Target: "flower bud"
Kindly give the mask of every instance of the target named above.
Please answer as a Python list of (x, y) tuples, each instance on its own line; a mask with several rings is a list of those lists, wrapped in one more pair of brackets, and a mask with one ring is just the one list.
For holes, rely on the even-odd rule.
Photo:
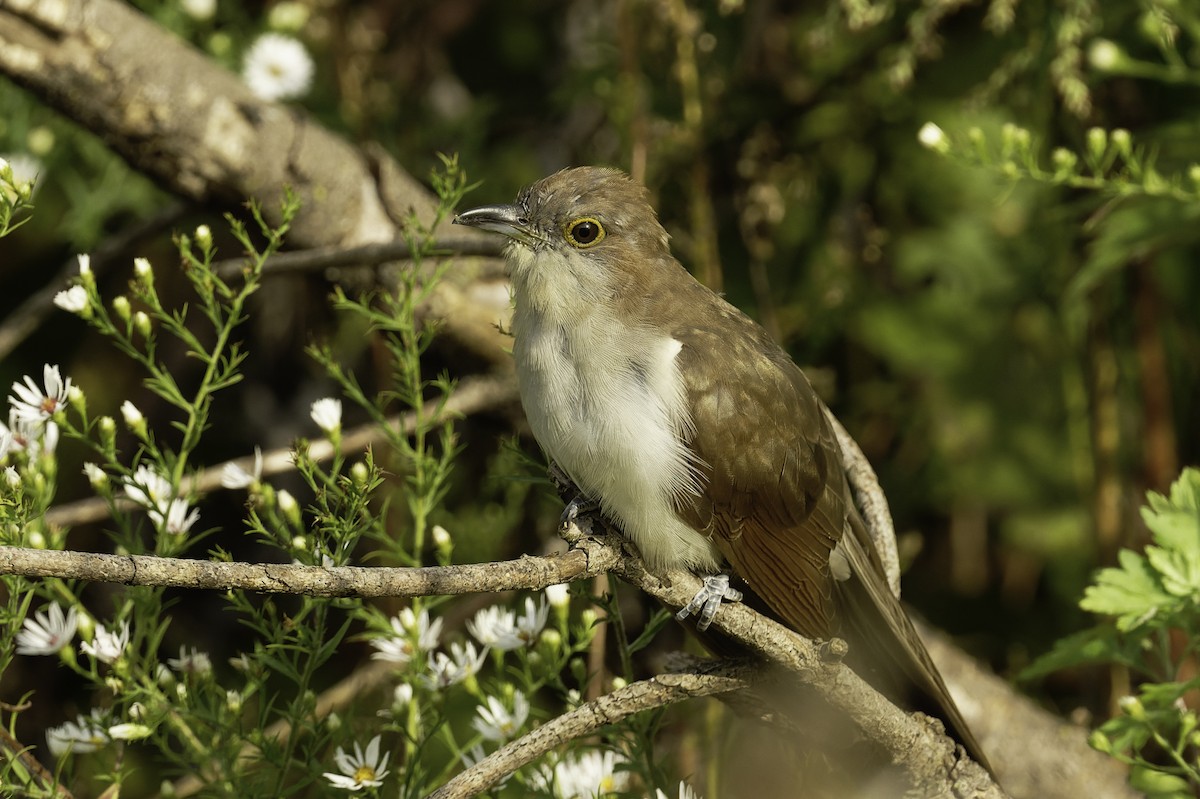
[(131, 401), (127, 400), (122, 403), (120, 410), (126, 427), (140, 439), (145, 440), (147, 436), (147, 427), (144, 417), (138, 408)]
[(1093, 749), (1105, 754), (1112, 754), (1112, 745), (1110, 740), (1104, 733), (1099, 730), (1095, 730), (1089, 735), (1088, 742)]
[(298, 527), (301, 523), (301, 512), (298, 503), (293, 495), (286, 490), (281, 489), (277, 492), (276, 499), (279, 510), (290, 524)]
[(1128, 695), (1121, 697), (1118, 701), (1118, 707), (1132, 719), (1139, 721), (1144, 721), (1146, 717), (1144, 706), (1137, 697)]
[(117, 317), (123, 322), (128, 323), (131, 316), (131, 307), (128, 299), (123, 295), (119, 295), (113, 299), (112, 304), (113, 310)]
[(1112, 131), (1110, 138), (1112, 144), (1123, 157), (1127, 159), (1132, 155), (1132, 144), (1130, 132), (1127, 129), (1119, 128)]
[(149, 316), (142, 311), (138, 311), (134, 316), (134, 327), (143, 338), (149, 339), (152, 332), (152, 323)]
[(365, 464), (360, 461), (353, 464), (350, 470), (350, 474), (355, 483), (361, 486), (367, 484), (369, 477), (369, 471)]
[(1108, 143), (1107, 133), (1104, 129), (1097, 127), (1093, 127), (1088, 130), (1086, 135), (1088, 151), (1092, 158), (1096, 160), (1102, 159), (1107, 151)]
[(560, 583), (552, 585), (546, 587), (545, 594), (551, 607), (559, 611), (565, 610), (569, 606), (570, 600), (569, 583)]
[(199, 247), (206, 255), (211, 251), (212, 245), (212, 236), (210, 228), (206, 225), (201, 224), (197, 227), (194, 234), (196, 243)]
[(935, 152), (944, 154), (949, 151), (951, 146), (948, 138), (942, 129), (933, 122), (926, 122), (920, 129), (918, 133), (918, 140), (921, 145)]
[(107, 487), (109, 480), (107, 473), (100, 467), (96, 464), (92, 462), (84, 462), (82, 469), (90, 484), (94, 489), (99, 491)]
[(154, 276), (152, 267), (148, 259), (141, 257), (134, 258), (134, 272), (138, 280), (148, 287), (152, 287), (154, 283)]
[(118, 740), (139, 740), (149, 736), (154, 732), (151, 728), (143, 724), (131, 723), (126, 723), (113, 726), (108, 729), (109, 736)]

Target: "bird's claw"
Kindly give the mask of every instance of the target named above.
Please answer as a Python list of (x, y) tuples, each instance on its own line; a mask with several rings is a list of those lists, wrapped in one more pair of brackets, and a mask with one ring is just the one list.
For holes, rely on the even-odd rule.
[(676, 617), (680, 621), (694, 614), (698, 614), (696, 629), (702, 631), (708, 628), (723, 600), (734, 602), (742, 600), (742, 592), (731, 587), (729, 576), (724, 574), (705, 576), (703, 585), (689, 603), (677, 612)]
[(559, 526), (559, 534), (564, 537), (569, 537), (572, 527), (576, 526), (577, 519), (580, 515), (596, 509), (598, 504), (578, 494), (566, 505), (560, 517)]

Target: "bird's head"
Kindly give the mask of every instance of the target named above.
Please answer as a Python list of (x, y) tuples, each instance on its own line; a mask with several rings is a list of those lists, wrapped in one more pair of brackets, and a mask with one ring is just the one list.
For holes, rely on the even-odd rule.
[(453, 222), (501, 233), (510, 238), (506, 254), (517, 281), (558, 281), (560, 277), (571, 276), (575, 289), (599, 295), (619, 290), (646, 267), (668, 254), (667, 236), (649, 202), (647, 190), (617, 169), (594, 167), (564, 169), (523, 189), (514, 204), (485, 206), (464, 211)]

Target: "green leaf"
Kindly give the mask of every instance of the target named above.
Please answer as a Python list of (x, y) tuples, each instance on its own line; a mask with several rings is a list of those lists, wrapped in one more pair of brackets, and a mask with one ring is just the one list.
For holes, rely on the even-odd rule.
[(1160, 574), (1159, 580), (1164, 590), (1173, 596), (1190, 599), (1200, 594), (1200, 553), (1183, 551), (1173, 551), (1149, 545), (1146, 549), (1146, 557), (1149, 565)]
[(1172, 485), (1168, 497), (1152, 492), (1147, 495), (1148, 507), (1143, 507), (1141, 512), (1143, 519), (1153, 534), (1157, 544), (1167, 549), (1191, 553), (1200, 559), (1200, 470), (1188, 467)]
[(1039, 657), (1019, 673), (1018, 680), (1035, 680), (1055, 671), (1092, 663), (1109, 663), (1121, 659), (1121, 648), (1114, 629), (1107, 624), (1095, 628), (1075, 633), (1057, 641), (1052, 649)]
[(1080, 607), (1090, 612), (1117, 617), (1117, 628), (1123, 632), (1127, 632), (1147, 622), (1174, 604), (1175, 599), (1161, 588), (1157, 572), (1152, 568), (1144, 557), (1128, 550), (1122, 550), (1118, 556), (1120, 567), (1102, 569), (1097, 577), (1096, 584), (1086, 589)]
[(629, 644), (628, 649), (631, 654), (640, 650), (650, 643), (657, 634), (659, 630), (671, 620), (673, 616), (671, 612), (661, 608), (650, 620), (639, 636), (635, 640)]

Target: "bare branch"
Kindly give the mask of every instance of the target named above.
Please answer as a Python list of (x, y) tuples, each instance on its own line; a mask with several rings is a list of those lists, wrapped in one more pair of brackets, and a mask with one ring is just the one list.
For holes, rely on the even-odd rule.
[(304, 201), (291, 229), (290, 240), (302, 246), (349, 245), (392, 240), (399, 234), (398, 209), (413, 210), (424, 224), (433, 222), (435, 203), (430, 193), (377, 148), (367, 155), (289, 106), (257, 99), (242, 80), (121, 0), (58, 0), (54, 2), (0, 2), (0, 71), (89, 130), (101, 132), (109, 145), (139, 171), (152, 176), (178, 196), (232, 206), (252, 197), (261, 203), (269, 219), (276, 222), (283, 188), (290, 185)]
[(828, 407), (823, 406), (826, 417), (833, 428), (839, 444), (847, 477), (854, 491), (864, 521), (883, 563), (889, 586), (898, 599), (901, 594), (899, 555), (893, 521), (887, 501), (873, 469), (858, 444)]
[[(345, 266), (374, 266), (412, 257), (412, 248), (405, 239), (348, 247), (325, 247), (276, 254), (269, 259), (263, 270), (264, 276), (304, 273)], [(482, 239), (472, 236), (445, 236), (432, 242), (430, 251), (432, 255), (484, 256), (499, 256), (503, 243), (492, 238)], [(245, 266), (245, 258), (231, 258), (213, 264), (213, 268), (224, 280), (236, 276)]]
[(283, 564), (230, 562), (45, 550), (0, 546), (0, 574), (73, 579), (129, 585), (160, 586), (209, 590), (242, 590), (326, 597), (407, 597), (492, 592), (525, 589), (537, 590), (584, 576), (593, 576), (613, 567), (618, 555), (610, 549), (579, 550), (548, 557), (525, 557), (510, 561), (440, 567), (401, 568), (323, 567)]
[(695, 672), (665, 674), (631, 684), (598, 698), (555, 718), (518, 739), (509, 743), (452, 779), (430, 795), (427, 799), (465, 799), (494, 787), (507, 775), (532, 762), (565, 742), (584, 737), (622, 720), (635, 713), (693, 698), (745, 689), (751, 685), (757, 673), (757, 668), (744, 662), (713, 661)]

